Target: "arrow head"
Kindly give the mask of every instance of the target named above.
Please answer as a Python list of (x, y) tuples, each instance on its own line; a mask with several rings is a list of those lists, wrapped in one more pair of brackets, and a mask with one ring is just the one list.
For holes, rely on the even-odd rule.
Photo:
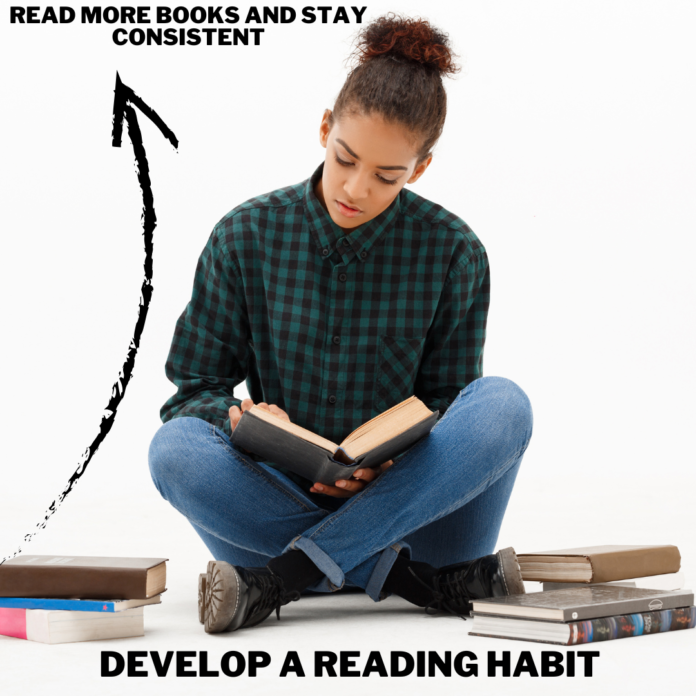
[(120, 147), (122, 142), (123, 122), (127, 100), (127, 90), (121, 81), (118, 71), (116, 74), (116, 82), (114, 92), (113, 120), (112, 127), (112, 147)]

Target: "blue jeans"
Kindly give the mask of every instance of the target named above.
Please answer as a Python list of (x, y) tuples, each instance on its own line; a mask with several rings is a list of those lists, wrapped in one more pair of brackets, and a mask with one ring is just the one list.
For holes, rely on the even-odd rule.
[(522, 457), (532, 435), (532, 411), (528, 397), (512, 381), (497, 377), (483, 377), (471, 383), (461, 391), (427, 437), (417, 442), (378, 478), (353, 497), (344, 500), (306, 492), (280, 472), (239, 452), (223, 431), (200, 419), (187, 417), (176, 418), (161, 426), (150, 445), (149, 462), (152, 478), (163, 497), (188, 518), (215, 558), (246, 567), (262, 567), (272, 558), (291, 548), (302, 550), (326, 576), (310, 589), (327, 592), (340, 589), (345, 583), (362, 588), (375, 602), (387, 597), (381, 588), (399, 552), (437, 567), (492, 554)]

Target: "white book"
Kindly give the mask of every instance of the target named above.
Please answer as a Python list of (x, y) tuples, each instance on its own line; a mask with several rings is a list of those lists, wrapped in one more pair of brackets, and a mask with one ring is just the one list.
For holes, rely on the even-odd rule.
[[(685, 579), (682, 571), (673, 573), (635, 578), (627, 580), (609, 582), (600, 584), (606, 584), (619, 586), (668, 591), (681, 590), (684, 586)], [(543, 591), (550, 591), (558, 589), (564, 589), (580, 587), (586, 587), (597, 583), (572, 583), (550, 582), (543, 582)]]
[(12, 608), (0, 608), (0, 635), (20, 638), (37, 642), (52, 644), (144, 636), (143, 606), (113, 613)]

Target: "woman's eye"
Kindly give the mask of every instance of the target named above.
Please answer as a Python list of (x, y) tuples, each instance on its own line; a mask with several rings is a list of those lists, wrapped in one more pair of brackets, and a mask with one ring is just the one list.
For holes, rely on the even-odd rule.
[(343, 166), (350, 166), (353, 164), (352, 163), (341, 159), (336, 155), (335, 154), (335, 159), (337, 163)]
[(381, 181), (385, 183), (390, 185), (394, 185), (396, 184), (398, 180), (392, 180), (386, 179), (381, 176), (378, 173), (377, 178)]

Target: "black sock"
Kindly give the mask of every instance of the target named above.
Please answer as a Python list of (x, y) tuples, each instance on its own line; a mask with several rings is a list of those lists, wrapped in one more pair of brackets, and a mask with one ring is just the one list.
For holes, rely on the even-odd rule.
[(300, 592), (321, 579), (324, 575), (302, 550), (291, 550), (270, 560), (267, 565), (270, 570), (281, 578), (287, 591), (296, 591)]
[[(410, 602), (418, 606), (425, 607), (433, 600), (432, 585), (432, 580), (437, 571), (432, 565), (423, 562), (413, 561), (399, 554), (386, 579), (383, 587), (385, 591), (395, 593)], [(413, 570), (419, 579), (415, 578), (409, 569)]]

